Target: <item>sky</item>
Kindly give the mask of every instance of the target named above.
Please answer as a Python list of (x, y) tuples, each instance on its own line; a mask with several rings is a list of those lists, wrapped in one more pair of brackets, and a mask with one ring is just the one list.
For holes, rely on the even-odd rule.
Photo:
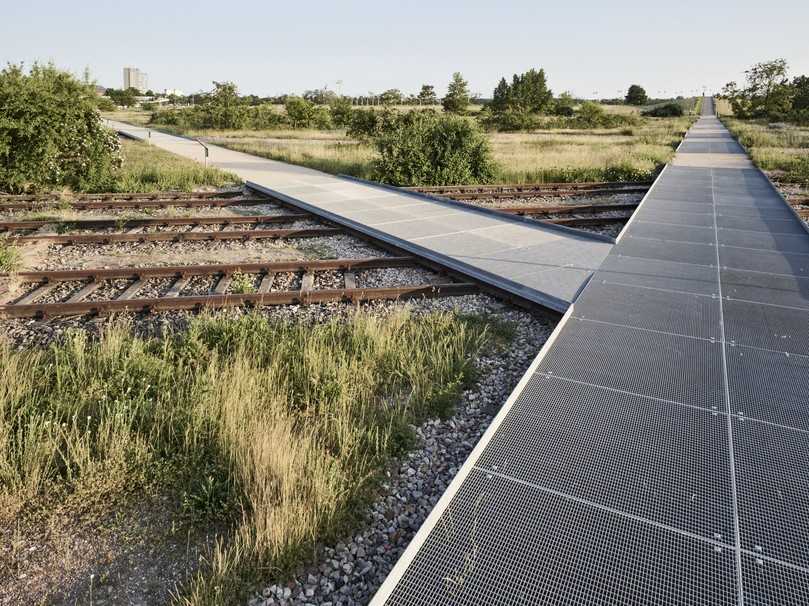
[(397, 88), (406, 93), (417, 92), (423, 83), (433, 84), (442, 95), (453, 72), (460, 71), (469, 82), (471, 91), (488, 98), (500, 77), (542, 66), (554, 92), (571, 91), (577, 96), (606, 98), (622, 95), (631, 83), (641, 84), (652, 97), (717, 91), (729, 80), (743, 81), (743, 71), (753, 63), (781, 57), (787, 59), (792, 74), (809, 73), (809, 3), (805, 0), (770, 0), (764, 3), (745, 0), (677, 1), (580, 0), (573, 2), (532, 0), (368, 1), (338, 0), (278, 1), (140, 0), (133, 2), (0, 0), (0, 62), (49, 62), (80, 75), (86, 66), (101, 86), (121, 88), (123, 66), (136, 66), (149, 74), (149, 87), (158, 92), (170, 87), (187, 93), (212, 89), (212, 81), (234, 81), (243, 94), (275, 95), (325, 87), (351, 96)]

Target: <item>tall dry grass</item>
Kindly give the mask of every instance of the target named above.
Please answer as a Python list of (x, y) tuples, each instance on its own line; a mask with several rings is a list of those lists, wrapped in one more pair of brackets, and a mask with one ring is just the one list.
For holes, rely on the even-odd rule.
[(97, 342), (78, 332), (44, 351), (17, 351), (0, 344), (0, 523), (7, 524), (35, 508), (47, 508), (53, 494), (85, 495), (95, 503), (115, 503), (148, 487), (170, 486), (181, 496), (184, 509), (202, 520), (224, 520), (233, 531), (220, 537), (208, 560), (178, 594), (177, 602), (198, 605), (236, 604), (256, 581), (283, 574), (309, 553), (316, 540), (339, 536), (351, 521), (355, 505), (367, 497), (387, 459), (407, 447), (413, 439), (408, 425), (428, 415), (448, 414), (461, 388), (474, 377), (473, 357), (491, 340), (489, 324), (446, 313), (415, 317), (403, 312), (380, 318), (360, 313), (348, 320), (315, 325), (274, 322), (253, 313), (238, 319), (199, 318), (183, 333), (157, 340), (136, 339), (125, 324), (109, 329)]
[(723, 121), (732, 133), (747, 150), (756, 164), (765, 171), (775, 172), (779, 180), (809, 186), (809, 127), (802, 127), (791, 124), (770, 124), (765, 121), (743, 120), (724, 117)]

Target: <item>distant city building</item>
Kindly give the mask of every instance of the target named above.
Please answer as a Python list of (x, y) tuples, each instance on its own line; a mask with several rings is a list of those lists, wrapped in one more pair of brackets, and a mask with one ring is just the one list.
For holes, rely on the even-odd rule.
[(164, 96), (184, 96), (183, 91), (179, 89), (172, 89), (168, 88), (163, 91)]
[(123, 67), (123, 89), (134, 88), (142, 92), (148, 91), (148, 75), (144, 72), (137, 68), (131, 67)]

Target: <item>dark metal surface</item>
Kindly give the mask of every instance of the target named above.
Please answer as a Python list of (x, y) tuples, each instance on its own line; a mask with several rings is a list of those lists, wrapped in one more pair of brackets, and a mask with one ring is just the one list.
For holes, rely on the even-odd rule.
[(703, 118), (692, 128), (673, 162), (655, 183), (609, 255), (569, 311), (521, 383), (509, 399), (376, 596), (374, 604), (517, 604), (706, 604), (795, 605), (809, 603), (809, 253), (809, 238), (795, 215), (713, 115), (713, 102), (706, 98)]

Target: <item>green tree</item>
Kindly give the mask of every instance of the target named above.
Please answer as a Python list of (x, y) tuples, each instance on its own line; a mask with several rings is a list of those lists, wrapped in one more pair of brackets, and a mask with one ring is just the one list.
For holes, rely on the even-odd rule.
[(809, 76), (803, 75), (794, 78), (792, 82), (792, 109), (798, 111), (809, 110)]
[(403, 95), (399, 89), (389, 89), (380, 94), (380, 100), (383, 105), (397, 105), (402, 103), (403, 99)]
[(438, 103), (438, 100), (436, 95), (435, 90), (433, 85), (423, 84), (419, 93), (417, 99), (420, 104), (427, 105), (434, 105)]
[(124, 107), (130, 107), (135, 105), (136, 101), (136, 97), (140, 92), (131, 87), (127, 89), (107, 89), (106, 94), (116, 105)]
[(309, 127), (314, 115), (314, 103), (301, 97), (293, 96), (288, 96), (285, 102), (285, 108), (290, 125), (294, 128), (304, 128)]
[(460, 114), (465, 112), (469, 104), (470, 100), (468, 86), (468, 82), (464, 80), (460, 72), (455, 72), (449, 85), (447, 93), (443, 100), (443, 108), (446, 112)]
[(203, 128), (229, 129), (236, 129), (245, 128), (248, 124), (248, 113), (244, 102), (239, 96), (237, 86), (232, 82), (213, 82), (214, 90), (206, 96), (201, 108), (205, 115)]
[(721, 96), (727, 99), (731, 104), (735, 116), (742, 118), (762, 118), (779, 119), (785, 116), (791, 109), (793, 102), (792, 98), (794, 91), (790, 85), (787, 77), (788, 67), (787, 63), (783, 58), (759, 63), (745, 71), (746, 81), (746, 88), (739, 88), (736, 82), (730, 82), (723, 88)]
[(373, 141), (380, 155), (375, 165), (375, 178), (396, 185), (443, 185), (467, 183), (483, 183), (491, 181), (496, 170), (487, 138), (475, 121), (464, 117), (437, 113), (429, 110), (415, 110), (402, 114), (395, 114), (377, 125), (378, 134)]
[(346, 97), (338, 97), (328, 103), (333, 124), (338, 127), (348, 127), (351, 122), (352, 108), (351, 101)]
[(625, 98), (626, 103), (630, 105), (640, 106), (646, 104), (648, 100), (647, 94), (644, 88), (636, 84), (632, 84), (629, 88)]
[(505, 111), (509, 106), (511, 89), (504, 76), (499, 82), (493, 92), (493, 96), (491, 106), (495, 112)]
[(777, 116), (789, 110), (790, 106), (789, 91), (787, 75), (788, 66), (786, 60), (781, 59), (758, 63), (745, 72), (748, 86), (747, 91), (748, 97), (751, 101), (751, 111), (756, 116)]
[(114, 184), (115, 172), (121, 166), (120, 145), (116, 134), (104, 126), (96, 105), (96, 95), (93, 87), (79, 81), (69, 73), (58, 70), (54, 66), (34, 64), (27, 74), (22, 65), (10, 65), (0, 72), (0, 190), (16, 193), (62, 187), (69, 187), (79, 191), (110, 190)]
[(548, 87), (544, 69), (530, 69), (520, 77), (519, 93), (517, 96), (518, 102), (524, 110), (533, 113), (543, 113), (550, 105), (553, 98), (552, 92)]

